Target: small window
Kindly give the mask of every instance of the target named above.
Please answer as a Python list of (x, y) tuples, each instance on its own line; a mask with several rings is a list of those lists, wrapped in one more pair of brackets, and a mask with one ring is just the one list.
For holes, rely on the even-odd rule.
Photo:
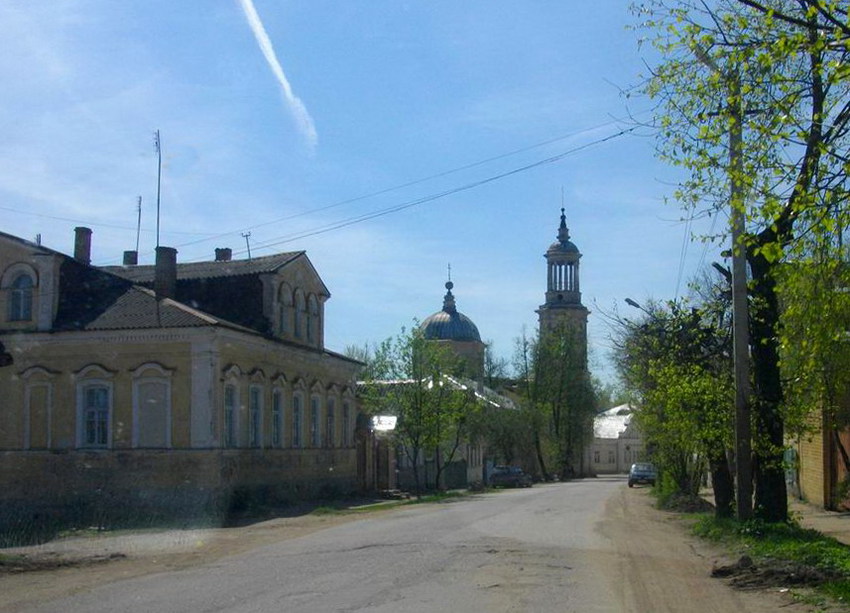
[(308, 305), (306, 321), (307, 342), (313, 343), (317, 342), (318, 334), (319, 311), (318, 302), (315, 296), (311, 294), (308, 300)]
[(83, 399), (82, 416), (83, 423), (82, 442), (84, 447), (105, 448), (109, 446), (110, 418), (110, 390), (106, 385), (98, 384), (91, 384), (83, 386), (82, 395)]
[(326, 426), (325, 441), (327, 447), (335, 447), (336, 432), (335, 415), (335, 402), (333, 398), (329, 398), (327, 401)]
[(252, 386), (249, 391), (249, 446), (256, 448), (261, 447), (262, 433), (262, 390), (260, 387)]
[(9, 308), (8, 317), (9, 321), (32, 321), (32, 314), (33, 290), (34, 285), (32, 277), (24, 273), (20, 273), (13, 281), (10, 287)]
[(278, 448), (282, 446), (283, 436), (283, 395), (280, 389), (275, 389), (272, 395), (272, 431), (271, 442), (272, 446)]
[(345, 448), (351, 445), (351, 424), (350, 405), (346, 401), (343, 405), (342, 428), (342, 444)]
[(601, 460), (600, 459), (600, 452), (596, 449), (593, 453), (593, 460), (595, 464), (599, 464)]
[(306, 311), (306, 304), (304, 295), (299, 289), (295, 296), (294, 327), (294, 334), (296, 338), (303, 338), (303, 328)]
[(316, 396), (311, 399), (310, 428), (310, 440), (311, 446), (315, 448), (321, 446), (320, 419), (320, 411), (319, 400)]
[(291, 287), (285, 283), (280, 286), (278, 295), (279, 315), (279, 332), (282, 337), (291, 333), (293, 310), (293, 296)]
[(302, 445), (302, 400), (300, 395), (295, 395), (293, 398), (293, 421), (292, 444), (293, 448), (300, 448)]
[(227, 384), (224, 390), (224, 445), (229, 448), (236, 447), (236, 412), (237, 398), (235, 385)]

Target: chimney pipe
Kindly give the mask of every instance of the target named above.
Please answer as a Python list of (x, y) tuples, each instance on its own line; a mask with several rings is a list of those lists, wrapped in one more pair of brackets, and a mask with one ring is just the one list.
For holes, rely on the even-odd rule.
[(75, 227), (74, 258), (77, 260), (87, 265), (91, 264), (91, 239), (92, 229), (85, 227)]
[(156, 248), (154, 290), (157, 298), (174, 298), (176, 293), (177, 267), (176, 261), (177, 257), (177, 251), (175, 248), (160, 246)]
[(138, 264), (138, 252), (134, 250), (128, 250), (123, 252), (123, 266), (134, 266)]
[(220, 262), (224, 262), (231, 261), (232, 257), (232, 248), (215, 248), (215, 261)]

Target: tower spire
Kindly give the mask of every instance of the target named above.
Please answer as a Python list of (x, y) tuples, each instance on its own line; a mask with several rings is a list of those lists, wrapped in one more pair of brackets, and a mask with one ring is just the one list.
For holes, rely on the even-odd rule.
[(566, 224), (565, 209), (562, 205), (561, 211), (560, 224), (558, 234), (558, 240), (563, 243), (570, 240), (569, 231)]

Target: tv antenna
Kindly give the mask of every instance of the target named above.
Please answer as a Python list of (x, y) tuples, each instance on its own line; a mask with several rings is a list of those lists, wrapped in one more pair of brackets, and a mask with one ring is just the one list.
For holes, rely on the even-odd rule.
[(137, 255), (139, 251), (140, 234), (141, 220), (142, 200), (142, 196), (138, 196), (137, 205), (137, 224), (136, 241), (135, 248)]
[(245, 238), (248, 255), (248, 259), (251, 260), (251, 256), (250, 247), (249, 237), (251, 236), (251, 232), (250, 231), (246, 233), (242, 233), (241, 236)]
[(161, 144), (160, 132), (158, 128), (154, 133), (154, 143), (158, 161), (157, 186), (156, 224), (156, 246), (160, 247), (160, 207), (161, 185), (161, 169), (162, 165)]

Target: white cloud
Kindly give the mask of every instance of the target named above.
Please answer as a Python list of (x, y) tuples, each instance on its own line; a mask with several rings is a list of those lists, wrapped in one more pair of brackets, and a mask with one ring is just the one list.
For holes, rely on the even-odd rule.
[(266, 32), (262, 22), (251, 0), (240, 0), (240, 4), (260, 48), (275, 77), (280, 84), (283, 96), (299, 128), (307, 142), (312, 151), (317, 145), (318, 137), (313, 120), (302, 101), (295, 95), (278, 59), (271, 41)]

